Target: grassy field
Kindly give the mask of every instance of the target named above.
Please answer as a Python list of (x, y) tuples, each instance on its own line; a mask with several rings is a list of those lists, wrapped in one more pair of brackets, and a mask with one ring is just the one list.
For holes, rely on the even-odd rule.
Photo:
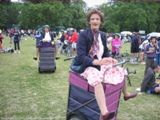
[[(68, 87), (69, 65), (71, 61), (63, 61), (64, 58), (67, 58), (63, 55), (60, 55), (61, 59), (56, 61), (57, 69), (55, 73), (51, 74), (39, 74), (37, 68), (37, 62), (32, 59), (35, 53), (35, 40), (31, 39), (25, 41), (21, 41), (20, 46), (21, 44), (21, 53), (19, 54), (0, 53), (0, 120), (60, 120), (65, 120), (66, 110), (67, 105)], [(160, 95), (139, 95), (134, 99), (132, 99), (126, 102), (123, 99), (123, 94), (121, 97), (118, 115), (117, 120), (160, 120)], [(135, 69), (137, 70), (137, 75), (130, 75), (132, 86), (128, 86), (128, 90), (133, 93), (138, 86), (139, 88), (139, 82), (142, 80), (144, 71), (144, 65), (138, 64), (140, 65), (134, 65), (128, 64), (127, 66), (131, 71)], [(5, 39), (3, 42), (3, 46), (4, 48), (9, 46), (9, 38), (5, 37)], [(129, 44), (125, 44), (122, 51), (129, 51)], [(11, 46), (13, 47), (13, 43)]]

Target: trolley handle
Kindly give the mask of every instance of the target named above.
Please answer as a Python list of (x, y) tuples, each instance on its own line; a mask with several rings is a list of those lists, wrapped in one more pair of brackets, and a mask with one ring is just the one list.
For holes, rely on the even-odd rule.
[(105, 73), (110, 69), (119, 65), (122, 65), (123, 68), (123, 65), (129, 62), (129, 60), (125, 60), (127, 61), (123, 61), (116, 64), (114, 64), (110, 67), (104, 71), (103, 78), (103, 83), (105, 79)]
[(116, 64), (113, 64), (111, 68), (116, 66), (120, 65), (124, 66), (123, 65), (129, 62), (129, 60), (125, 60), (127, 61), (123, 61)]
[(72, 57), (70, 57), (63, 60), (65, 61), (70, 60), (75, 58), (75, 56), (74, 56)]

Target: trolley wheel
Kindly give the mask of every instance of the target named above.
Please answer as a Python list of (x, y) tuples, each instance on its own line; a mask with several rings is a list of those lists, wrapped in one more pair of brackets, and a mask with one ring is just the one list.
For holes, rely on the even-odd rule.
[(56, 65), (55, 68), (53, 72), (57, 71), (56, 70)]
[(69, 120), (87, 120), (85, 117), (80, 114), (79, 114), (75, 113), (77, 114), (72, 114), (66, 119)]
[(38, 67), (38, 72), (41, 73), (42, 73), (42, 70), (41, 72), (40, 67)]

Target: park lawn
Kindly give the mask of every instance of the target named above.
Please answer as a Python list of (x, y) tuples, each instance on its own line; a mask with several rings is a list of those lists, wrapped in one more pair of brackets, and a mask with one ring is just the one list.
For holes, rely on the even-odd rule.
[[(64, 55), (60, 55), (61, 59), (56, 61), (57, 69), (55, 73), (47, 74), (39, 74), (37, 68), (37, 61), (32, 60), (35, 53), (35, 41), (33, 38), (29, 38), (29, 39), (21, 41), (20, 46), (21, 44), (21, 54), (16, 54), (2, 53), (0, 55), (0, 120), (6, 119), (19, 120), (28, 120), (26, 119), (34, 120), (32, 119), (39, 120), (65, 120), (66, 116), (68, 89), (69, 84), (68, 83), (69, 69), (70, 71), (69, 65), (72, 61), (62, 61), (66, 58)], [(123, 96), (122, 94), (120, 101), (119, 109), (118, 114), (117, 120), (160, 120), (160, 95), (139, 95), (134, 99), (126, 101), (123, 100)], [(133, 93), (138, 86), (139, 88), (139, 84), (143, 77), (144, 69), (144, 65), (138, 64), (140, 65), (134, 65), (128, 64), (129, 70), (131, 71), (135, 69), (137, 70), (137, 75), (130, 75), (132, 86), (127, 85), (129, 92)], [(5, 36), (5, 40), (3, 42), (3, 46), (4, 48), (9, 46), (9, 38)], [(129, 44), (124, 44), (122, 50), (124, 53), (127, 49), (128, 53), (130, 48)], [(13, 43), (11, 46), (13, 47)]]

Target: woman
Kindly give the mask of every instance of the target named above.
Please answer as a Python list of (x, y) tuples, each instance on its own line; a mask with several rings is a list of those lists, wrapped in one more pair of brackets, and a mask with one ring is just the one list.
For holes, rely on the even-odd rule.
[[(77, 44), (77, 59), (79, 63), (84, 64), (87, 66), (88, 66), (85, 70), (81, 75), (85, 78), (87, 79), (89, 84), (94, 87), (95, 92), (95, 96), (102, 115), (102, 120), (108, 120), (114, 117), (115, 112), (109, 112), (106, 106), (104, 90), (101, 82), (104, 80), (102, 80), (104, 72), (104, 71), (106, 68), (106, 64), (116, 63), (118, 62), (114, 59), (110, 58), (109, 50), (108, 49), (106, 45), (106, 36), (104, 32), (99, 31), (100, 26), (104, 21), (104, 16), (103, 12), (99, 9), (98, 8), (94, 8), (87, 12), (87, 21), (90, 25), (90, 28), (87, 29), (80, 33)], [(127, 100), (136, 96), (138, 94), (130, 94), (127, 90), (125, 86), (124, 85), (123, 92), (124, 96), (124, 100)], [(121, 69), (116, 67), (115, 69), (122, 70), (117, 74), (123, 74), (123, 78), (122, 78), (118, 81), (110, 81), (111, 78), (106, 82), (116, 84), (119, 82), (123, 82), (122, 81), (124, 78), (124, 72), (122, 68)], [(116, 71), (115, 72), (117, 75)], [(108, 76), (107, 74), (106, 77)]]
[(18, 28), (15, 28), (14, 31), (13, 35), (14, 37), (14, 43), (15, 53), (17, 53), (17, 46), (18, 48), (18, 53), (20, 53), (20, 48), (19, 41), (19, 37), (20, 35), (18, 31)]
[(112, 55), (114, 59), (117, 54), (118, 56), (120, 52), (120, 48), (122, 48), (122, 43), (120, 39), (119, 40), (119, 35), (117, 34), (115, 35), (115, 39), (113, 39), (111, 43), (112, 49)]
[(32, 58), (35, 60), (37, 60), (39, 53), (39, 48), (42, 47), (55, 47), (55, 53), (56, 57), (55, 58), (56, 60), (61, 58), (57, 57), (58, 53), (57, 55), (58, 49), (58, 48), (54, 43), (54, 37), (52, 33), (51, 34), (49, 25), (45, 25), (44, 27), (44, 31), (45, 31), (42, 35), (42, 40), (43, 38), (42, 42), (39, 43), (36, 47), (36, 53), (35, 57)]

